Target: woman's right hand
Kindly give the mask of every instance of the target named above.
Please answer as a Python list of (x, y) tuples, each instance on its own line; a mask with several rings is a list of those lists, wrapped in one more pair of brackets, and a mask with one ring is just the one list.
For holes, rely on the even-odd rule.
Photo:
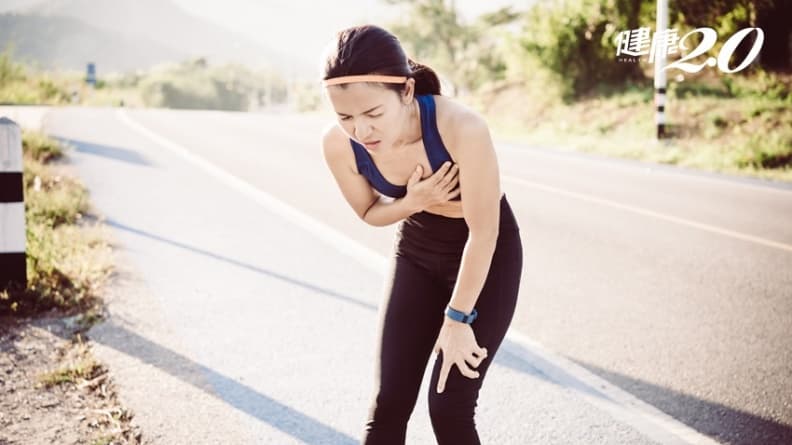
[(420, 211), (437, 204), (443, 203), (460, 194), (460, 188), (454, 189), (459, 180), (458, 175), (458, 166), (447, 160), (432, 176), (420, 181), (423, 171), (422, 166), (419, 164), (409, 179), (407, 185), (407, 193), (405, 198), (411, 201), (412, 205)]

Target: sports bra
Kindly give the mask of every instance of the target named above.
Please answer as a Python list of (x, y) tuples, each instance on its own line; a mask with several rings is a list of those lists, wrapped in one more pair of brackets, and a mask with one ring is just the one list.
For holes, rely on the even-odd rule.
[[(419, 104), (422, 136), (424, 147), (433, 173), (439, 169), (445, 161), (450, 161), (455, 164), (441, 139), (436, 123), (435, 100), (431, 94), (417, 95), (415, 97)], [(359, 173), (366, 177), (371, 186), (384, 195), (396, 198), (401, 198), (405, 196), (407, 191), (406, 185), (395, 185), (387, 181), (376, 166), (366, 148), (352, 139), (350, 139)], [(456, 201), (461, 200), (461, 193), (449, 200)]]

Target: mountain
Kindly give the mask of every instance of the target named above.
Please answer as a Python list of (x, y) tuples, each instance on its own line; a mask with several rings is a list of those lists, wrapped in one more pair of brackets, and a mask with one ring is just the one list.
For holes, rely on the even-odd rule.
[(244, 36), (189, 14), (168, 0), (15, 0), (17, 7), (14, 12), (0, 16), (0, 45), (4, 47), (9, 42), (15, 42), (17, 58), (36, 60), (44, 67), (83, 67), (87, 59), (96, 62), (98, 70), (111, 71), (139, 68), (144, 69), (163, 61), (177, 61), (195, 57), (205, 57), (211, 62), (235, 62), (254, 67), (267, 66), (288, 66), (294, 64), (293, 60)]
[(43, 3), (48, 0), (3, 0), (0, 4), (0, 13), (11, 12), (17, 12), (34, 6), (35, 5)]
[(33, 15), (20, 15), (11, 13), (0, 15), (0, 43), (4, 50), (7, 44), (11, 43), (14, 59), (38, 66), (45, 69), (71, 69), (84, 70), (87, 62), (95, 62), (99, 73), (110, 71), (129, 71), (183, 58), (185, 53), (150, 40), (129, 37), (90, 26), (78, 20), (65, 17), (48, 17)]

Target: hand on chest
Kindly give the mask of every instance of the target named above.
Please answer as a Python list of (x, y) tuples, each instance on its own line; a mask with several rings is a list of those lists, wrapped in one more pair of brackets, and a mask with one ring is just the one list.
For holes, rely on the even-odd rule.
[(422, 167), (421, 180), (426, 179), (432, 176), (433, 171), (424, 147), (423, 143), (418, 143), (406, 148), (395, 154), (371, 156), (375, 166), (386, 180), (392, 184), (399, 185), (405, 185), (416, 170), (419, 165)]

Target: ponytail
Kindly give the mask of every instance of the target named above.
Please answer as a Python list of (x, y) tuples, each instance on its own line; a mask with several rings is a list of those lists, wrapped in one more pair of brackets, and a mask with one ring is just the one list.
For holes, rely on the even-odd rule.
[(425, 65), (416, 62), (408, 57), (408, 62), (412, 75), (415, 79), (415, 94), (418, 95), (428, 94), (439, 95), (441, 94), (441, 85), (437, 74), (432, 69)]

